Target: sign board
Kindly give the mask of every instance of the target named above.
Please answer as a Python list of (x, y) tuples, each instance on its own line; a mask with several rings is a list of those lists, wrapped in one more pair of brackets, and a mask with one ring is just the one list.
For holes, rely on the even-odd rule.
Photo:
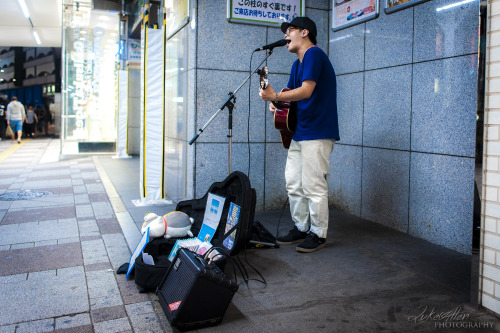
[(332, 11), (332, 30), (337, 31), (378, 17), (379, 13), (379, 0), (333, 0)]
[(128, 41), (128, 62), (129, 66), (140, 66), (141, 64), (141, 41), (139, 40), (135, 40), (131, 39), (129, 40)]
[(290, 22), (293, 18), (305, 15), (305, 0), (281, 0), (278, 2), (246, 0), (228, 0), (227, 5), (227, 18), (229, 22), (261, 25), (279, 27), (284, 22)]
[(398, 11), (423, 2), (427, 1), (429, 0), (386, 0), (386, 7), (384, 10), (385, 13), (388, 14)]

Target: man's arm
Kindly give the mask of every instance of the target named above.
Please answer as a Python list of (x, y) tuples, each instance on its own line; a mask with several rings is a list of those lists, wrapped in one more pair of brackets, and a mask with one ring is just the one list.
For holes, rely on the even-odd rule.
[(301, 87), (291, 90), (278, 93), (278, 101), (299, 101), (305, 99), (309, 99), (312, 95), (312, 94), (317, 83), (312, 80), (306, 80), (302, 83)]
[[(298, 101), (310, 98), (317, 83), (312, 80), (305, 80), (300, 87), (287, 91), (277, 93), (278, 97), (277, 101)], [(276, 101), (276, 93), (273, 88), (269, 85), (265, 90), (261, 89), (259, 94), (261, 98), (265, 101), (269, 101), (273, 102)]]

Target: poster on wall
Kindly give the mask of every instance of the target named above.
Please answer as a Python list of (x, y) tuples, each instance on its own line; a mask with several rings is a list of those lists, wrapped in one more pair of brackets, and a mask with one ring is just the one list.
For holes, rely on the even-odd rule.
[(235, 0), (228, 0), (227, 5), (227, 18), (229, 22), (251, 24), (278, 27), (284, 22), (290, 22), (293, 18), (305, 15), (305, 0), (281, 0), (278, 2), (265, 1)]
[(185, 26), (189, 23), (190, 18), (189, 13), (190, 11), (189, 0), (165, 0), (165, 28), (166, 38), (169, 39)]
[(379, 0), (333, 0), (332, 21), (332, 30), (337, 31), (378, 17), (379, 13)]
[(384, 10), (385, 14), (389, 14), (409, 7), (429, 0), (385, 0), (386, 2), (386, 6)]
[(129, 39), (128, 42), (128, 65), (131, 67), (139, 67), (141, 64), (141, 42), (142, 41), (138, 40)]

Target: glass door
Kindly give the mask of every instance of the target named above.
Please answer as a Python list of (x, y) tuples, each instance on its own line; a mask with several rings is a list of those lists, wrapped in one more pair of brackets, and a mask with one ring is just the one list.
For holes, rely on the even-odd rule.
[(62, 94), (63, 106), (61, 120), (61, 154), (66, 155), (71, 154), (105, 152), (115, 152), (117, 132), (116, 127), (117, 101), (117, 58), (119, 42), (119, 16), (117, 12), (93, 10), (90, 1), (74, 1), (66, 0), (63, 6), (63, 40), (62, 59), (63, 63), (62, 84)]

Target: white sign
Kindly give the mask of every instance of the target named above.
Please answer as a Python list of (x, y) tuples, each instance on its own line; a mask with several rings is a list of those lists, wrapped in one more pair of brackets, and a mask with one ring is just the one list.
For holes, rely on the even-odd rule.
[(225, 198), (214, 194), (213, 193), (209, 193), (207, 200), (204, 217), (203, 224), (198, 236), (201, 241), (210, 241), (216, 231), (221, 218), (225, 202)]
[(128, 43), (128, 57), (129, 65), (140, 65), (141, 63), (141, 41), (139, 40), (129, 40)]
[(142, 253), (149, 240), (149, 227), (148, 227), (142, 236), (142, 237), (131, 256), (129, 260), (129, 264), (128, 269), (126, 274), (126, 278), (128, 278), (131, 272), (135, 265), (135, 261), (138, 256)]
[(284, 22), (289, 22), (296, 17), (304, 16), (305, 12), (305, 0), (279, 0), (279, 2), (270, 1), (242, 0), (228, 0), (227, 7), (227, 18), (229, 22), (273, 26), (278, 27)]

